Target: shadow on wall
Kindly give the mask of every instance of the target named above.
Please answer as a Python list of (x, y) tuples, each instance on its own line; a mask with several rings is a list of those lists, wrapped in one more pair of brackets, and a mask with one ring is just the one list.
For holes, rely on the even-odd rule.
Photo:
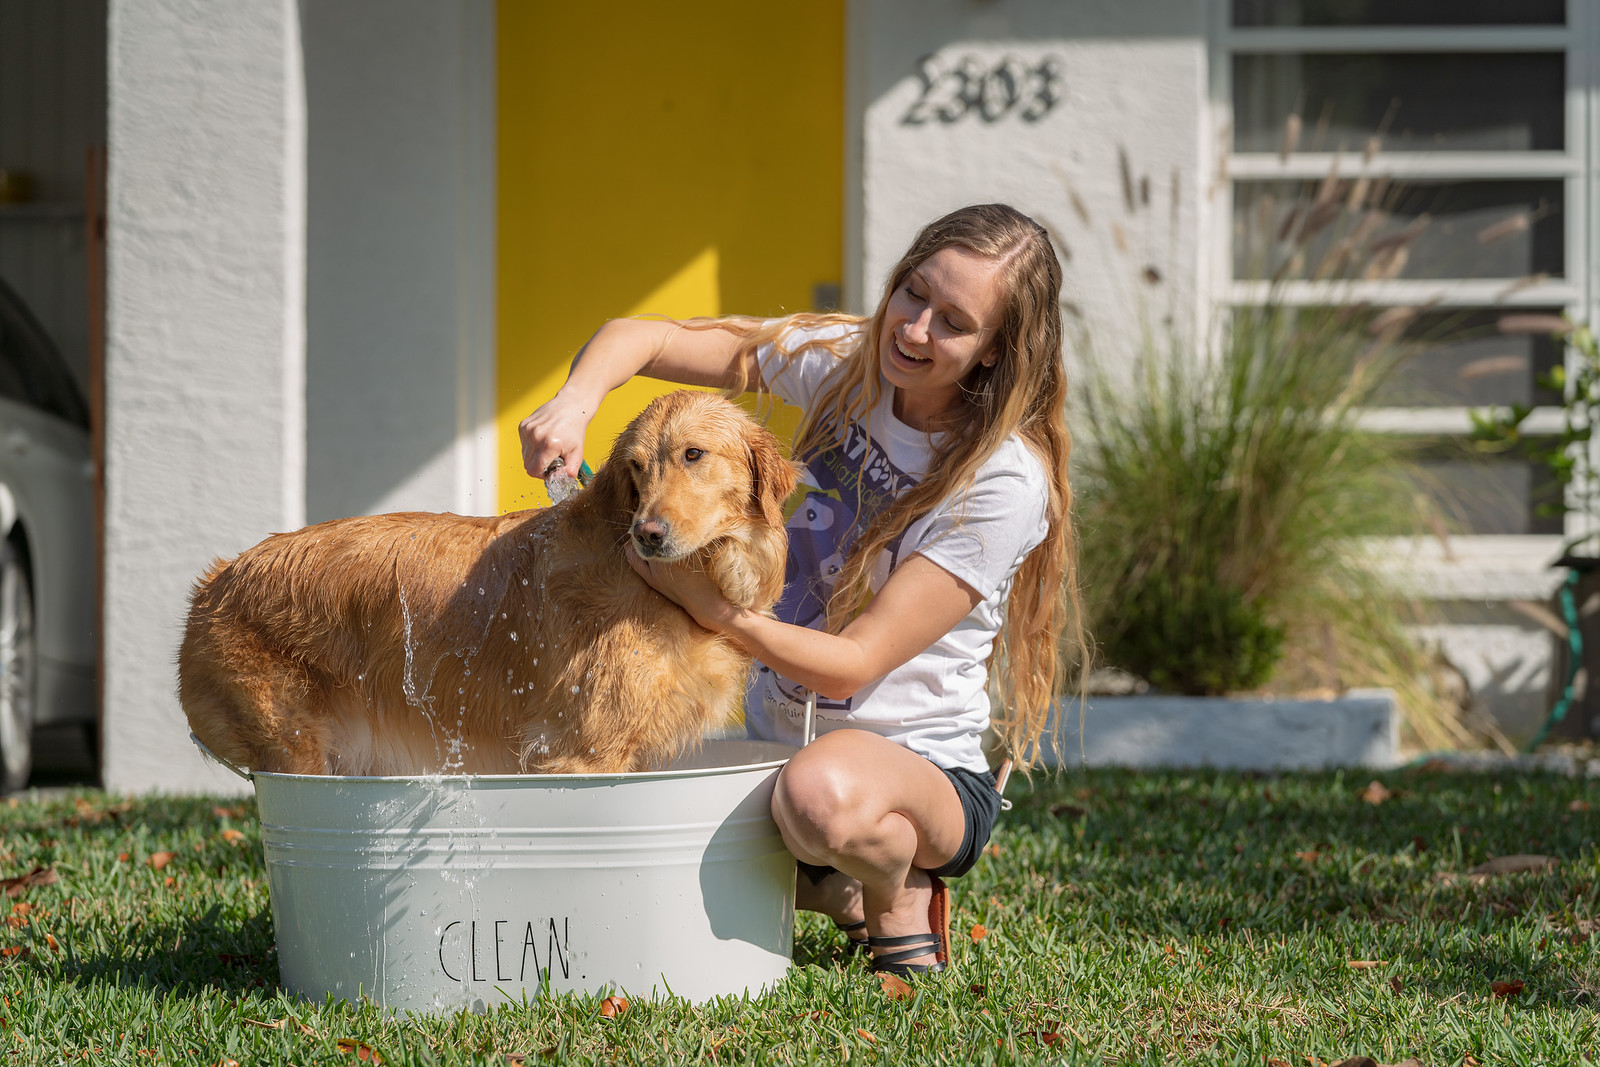
[(1442, 601), (1435, 604), (1437, 623), (1421, 629), (1419, 636), (1447, 647), (1452, 665), (1461, 673), (1475, 705), (1490, 709), (1501, 732), (1518, 744), (1531, 737), (1544, 721), (1558, 692), (1553, 690), (1552, 655), (1558, 642), (1549, 629), (1509, 605), (1466, 601)]
[(413, 0), (354, 0), (346, 4), (300, 3), (307, 118), (306, 378), (307, 516), (311, 522), (377, 510), (444, 510), (462, 498), (454, 456), (460, 418), (461, 375), (475, 319), (470, 284), (476, 273), (490, 277), (492, 246), (475, 249), (474, 208), (492, 194), (491, 158), (473, 140), (493, 136), (489, 114), (473, 123), (474, 90), (492, 100), (491, 38), (474, 32), (464, 7)]

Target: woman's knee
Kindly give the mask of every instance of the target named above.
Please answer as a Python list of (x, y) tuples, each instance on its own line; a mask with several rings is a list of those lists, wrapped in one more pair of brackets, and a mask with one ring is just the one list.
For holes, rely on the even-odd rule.
[(775, 786), (772, 805), (774, 816), (785, 836), (794, 835), (813, 848), (831, 850), (843, 847), (860, 833), (860, 824), (872, 819), (859, 775), (853, 771), (837, 743), (824, 745), (819, 741), (797, 753), (782, 770)]

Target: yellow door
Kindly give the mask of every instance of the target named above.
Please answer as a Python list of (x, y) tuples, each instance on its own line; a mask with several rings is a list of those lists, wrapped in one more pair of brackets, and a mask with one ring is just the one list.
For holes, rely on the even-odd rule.
[[(548, 498), (522, 468), (517, 422), (555, 393), (580, 345), (608, 318), (649, 312), (675, 317), (724, 314), (775, 315), (812, 308), (842, 276), (843, 0), (762, 3), (722, 0), (683, 5), (633, 0), (580, 4), (501, 0), (498, 9), (498, 360), (499, 500), (502, 512), (546, 504)], [(673, 386), (639, 380), (613, 393), (591, 426), (584, 450), (592, 466), (600, 465), (617, 431), (653, 397)]]

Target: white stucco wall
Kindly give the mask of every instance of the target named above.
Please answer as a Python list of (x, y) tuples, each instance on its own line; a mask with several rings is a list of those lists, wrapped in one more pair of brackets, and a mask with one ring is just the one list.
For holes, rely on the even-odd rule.
[(182, 0), (112, 0), (109, 21), (108, 331), (106, 357), (106, 463), (103, 776), (111, 789), (183, 791), (241, 788), (238, 778), (203, 762), (190, 744), (175, 693), (175, 657), (191, 582), (216, 555), (238, 551), (273, 531), (301, 526), (304, 516), (304, 142), (305, 121), (297, 4), (292, 0), (200, 5)]
[(416, 509), (491, 514), (497, 506), (494, 481), (494, 206), (495, 68), (493, 0), (342, 0), (334, 4), (302, 1), (308, 127), (307, 322), (307, 520)]
[[(1136, 4), (1083, 0), (1069, 4), (1050, 0), (901, 0), (856, 0), (851, 9), (850, 65), (854, 159), (861, 178), (850, 213), (860, 219), (860, 271), (851, 281), (853, 306), (869, 310), (878, 300), (885, 277), (922, 223), (966, 203), (1000, 200), (1011, 203), (1051, 228), (1064, 255), (1065, 295), (1099, 341), (1130, 337), (1140, 316), (1192, 315), (1201, 270), (1202, 176), (1212, 149), (1206, 129), (1206, 42), (1203, 0), (1143, 0)], [(964, 66), (971, 73), (965, 84), (987, 94), (988, 110), (959, 103), (960, 76), (939, 73)], [(1017, 103), (1006, 109), (1008, 80), (1017, 87)], [(1145, 281), (1146, 268), (1154, 269), (1161, 281)], [(928, 90), (922, 70), (935, 82)]]

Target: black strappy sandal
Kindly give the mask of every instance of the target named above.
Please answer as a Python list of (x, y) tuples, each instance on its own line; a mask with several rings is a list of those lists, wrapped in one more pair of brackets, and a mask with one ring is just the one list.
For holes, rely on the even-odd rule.
[[(940, 878), (930, 873), (933, 891), (928, 910), (931, 932), (897, 936), (868, 937), (865, 942), (869, 949), (895, 949), (870, 958), (869, 968), (874, 973), (889, 973), (905, 979), (915, 974), (937, 973), (946, 969), (951, 960), (949, 928), (951, 910), (949, 889)], [(913, 964), (905, 961), (930, 953), (935, 954), (935, 962), (926, 964)]]
[(847, 944), (846, 955), (854, 955), (867, 951), (869, 938), (850, 936), (856, 931), (864, 931), (867, 925), (865, 919), (848, 923), (842, 923), (836, 920), (834, 922), (835, 927), (844, 934)]

